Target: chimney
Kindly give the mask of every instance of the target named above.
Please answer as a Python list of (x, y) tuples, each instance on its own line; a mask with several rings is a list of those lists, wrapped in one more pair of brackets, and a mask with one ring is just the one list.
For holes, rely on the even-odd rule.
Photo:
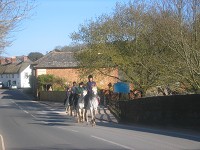
[(28, 60), (28, 57), (27, 56), (23, 56), (22, 61), (24, 62)]
[(10, 63), (11, 63), (11, 58), (6, 58), (5, 61), (7, 64)]
[(16, 57), (15, 56), (11, 58), (11, 62), (14, 63), (16, 63)]
[(1, 65), (6, 64), (5, 58), (1, 58), (0, 61), (0, 63)]

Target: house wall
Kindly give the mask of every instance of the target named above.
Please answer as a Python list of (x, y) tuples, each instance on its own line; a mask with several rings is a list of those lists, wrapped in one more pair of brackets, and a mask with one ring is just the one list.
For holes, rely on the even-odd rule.
[(78, 82), (79, 78), (79, 69), (73, 69), (75, 68), (71, 69), (70, 68), (68, 69), (47, 69), (46, 72), (48, 74), (52, 74), (59, 77), (67, 79), (66, 80), (66, 82), (69, 82), (70, 83), (74, 81)]
[[(87, 76), (82, 78), (80, 78), (80, 70), (78, 69), (72, 68), (68, 68), (66, 69), (46, 69), (46, 71), (42, 74), (52, 74), (59, 77), (64, 78), (65, 78), (67, 83), (72, 84), (73, 81), (80, 82), (82, 81), (86, 83), (87, 81)], [(98, 87), (104, 89), (108, 88), (108, 84), (111, 83), (116, 83), (118, 80), (112, 77), (107, 77), (109, 76), (102, 75), (98, 72), (96, 72), (92, 75), (94, 76), (94, 81), (96, 81)], [(115, 70), (111, 71), (110, 70), (109, 75), (118, 77), (118, 70), (117, 69)], [(41, 69), (37, 69), (37, 75), (38, 75)]]
[(47, 74), (46, 71), (46, 69), (37, 69), (36, 72), (36, 76), (42, 75), (43, 74)]
[(19, 88), (20, 84), (20, 81), (19, 74), (1, 74), (0, 79), (0, 80), (3, 84), (5, 87), (10, 87), (8, 86), (14, 83), (12, 82), (16, 82), (16, 84)]
[(30, 88), (30, 84), (29, 77), (30, 77), (32, 73), (32, 69), (31, 71), (30, 64), (26, 69), (21, 72), (20, 77), (20, 83), (19, 88)]

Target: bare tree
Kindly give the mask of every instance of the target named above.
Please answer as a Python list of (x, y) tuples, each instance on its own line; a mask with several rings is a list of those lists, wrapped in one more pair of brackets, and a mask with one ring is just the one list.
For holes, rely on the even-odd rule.
[(3, 49), (11, 44), (12, 40), (9, 36), (11, 32), (16, 31), (16, 29), (21, 21), (27, 18), (28, 16), (28, 14), (33, 7), (34, 5), (34, 0), (1, 0), (0, 3), (0, 53), (2, 53)]
[(171, 80), (180, 82), (184, 84), (188, 88), (193, 90), (191, 91), (198, 92), (200, 89), (200, 58), (199, 43), (200, 37), (198, 32), (199, 28), (198, 16), (200, 15), (197, 8), (199, 8), (200, 1), (196, 0), (164, 0), (165, 4), (167, 3), (168, 8), (164, 9), (160, 9), (164, 12), (169, 12), (174, 15), (166, 16), (162, 16), (161, 20), (168, 20), (168, 23), (163, 24), (156, 22), (158, 26), (156, 26), (165, 30), (165, 31), (160, 32), (159, 37), (161, 37), (160, 39), (163, 43), (168, 49), (171, 54), (166, 56), (168, 57), (163, 56), (162, 59), (163, 67), (167, 70), (165, 76), (169, 76)]

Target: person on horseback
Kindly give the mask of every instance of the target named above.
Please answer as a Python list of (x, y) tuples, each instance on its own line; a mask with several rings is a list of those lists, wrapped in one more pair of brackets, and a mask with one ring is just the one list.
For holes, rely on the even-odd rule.
[(78, 87), (76, 89), (76, 94), (80, 96), (83, 92), (84, 88), (83, 87), (84, 83), (82, 82), (80, 82)]
[(74, 108), (74, 102), (76, 94), (76, 90), (77, 86), (75, 81), (74, 80), (73, 85), (71, 88), (71, 92), (69, 98), (69, 102), (70, 106), (73, 106)]
[(71, 87), (67, 86), (69, 87), (66, 87), (66, 98), (64, 100), (64, 106), (67, 105), (68, 105), (69, 101), (69, 97), (71, 93)]
[(83, 87), (84, 83), (82, 82), (80, 82), (78, 87), (76, 87), (75, 95), (74, 102), (75, 107), (77, 107), (78, 100), (81, 95), (83, 92), (84, 88)]
[(89, 99), (90, 98), (93, 96), (93, 92), (92, 89), (95, 85), (96, 87), (96, 83), (97, 82), (93, 81), (93, 76), (91, 75), (88, 76), (88, 81), (86, 85), (87, 93), (87, 95), (85, 99), (85, 109), (87, 107)]
[(64, 104), (66, 113), (68, 114), (69, 113), (69, 109), (70, 103), (69, 102), (69, 98), (71, 94), (71, 87), (69, 86), (67, 87), (66, 88), (66, 98), (64, 100)]
[(88, 81), (86, 87), (88, 92), (88, 96), (89, 94), (91, 96), (93, 92), (92, 89), (92, 87), (96, 86), (96, 82), (94, 81), (93, 80), (93, 76), (91, 75), (88, 76)]

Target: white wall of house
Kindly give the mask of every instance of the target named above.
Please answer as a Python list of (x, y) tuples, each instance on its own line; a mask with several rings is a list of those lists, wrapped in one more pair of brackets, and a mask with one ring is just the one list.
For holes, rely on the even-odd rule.
[(41, 75), (46, 74), (46, 69), (37, 69), (37, 76)]
[(21, 72), (20, 77), (20, 88), (30, 88), (30, 83), (29, 79), (32, 73), (32, 69), (30, 68), (30, 64), (26, 69)]
[(4, 86), (8, 87), (12, 84), (16, 84), (18, 88), (29, 88), (30, 86), (29, 80), (31, 73), (32, 69), (31, 71), (30, 64), (26, 69), (19, 74), (1, 74), (0, 77), (0, 83), (1, 81), (4, 85)]
[(19, 75), (17, 74), (1, 74), (0, 79), (0, 80), (4, 85), (4, 86), (8, 87), (10, 85), (14, 83), (17, 83), (15, 84), (19, 83)]

